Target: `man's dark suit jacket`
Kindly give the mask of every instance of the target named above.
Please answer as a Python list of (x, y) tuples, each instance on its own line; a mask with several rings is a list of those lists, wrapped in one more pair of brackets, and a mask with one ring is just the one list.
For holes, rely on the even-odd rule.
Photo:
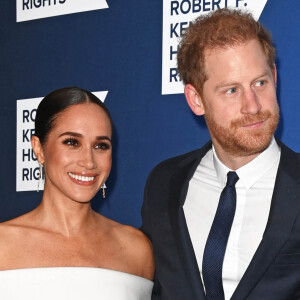
[[(175, 300), (204, 300), (205, 296), (202, 282), (196, 259), (184, 216), (183, 206), (187, 193), (189, 182), (202, 158), (211, 147), (211, 142), (200, 149), (162, 162), (150, 173), (145, 190), (145, 197), (142, 212), (143, 223), (141, 228), (151, 240), (153, 244), (156, 268), (155, 288), (152, 299)], [(268, 222), (261, 242), (245, 273), (232, 296), (231, 300), (283, 300), (300, 299), (300, 183), (300, 155), (294, 152), (279, 141), (277, 141), (281, 149), (281, 157), (274, 188)]]

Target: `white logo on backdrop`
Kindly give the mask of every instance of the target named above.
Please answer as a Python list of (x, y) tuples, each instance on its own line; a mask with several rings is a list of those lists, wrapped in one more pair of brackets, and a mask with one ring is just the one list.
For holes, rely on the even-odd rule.
[(81, 12), (102, 9), (108, 8), (107, 0), (85, 0), (87, 1), (79, 0), (16, 0), (17, 10), (17, 22), (27, 21), (30, 20), (50, 17)]
[(177, 49), (180, 37), (184, 31), (188, 26), (190, 21), (194, 20), (197, 16), (206, 14), (217, 9), (226, 7), (237, 8), (250, 11), (258, 20), (268, 0), (163, 0), (163, 38), (162, 61), (162, 94), (172, 94), (183, 93), (183, 84), (177, 72)]
[[(31, 138), (34, 133), (34, 125), (36, 110), (40, 102), (44, 98), (33, 98), (27, 99), (17, 100), (17, 151), (16, 164), (17, 168), (16, 173), (16, 191), (29, 191), (36, 190), (39, 176), (39, 168), (38, 163), (34, 155), (33, 151), (31, 147)], [(100, 92), (93, 92), (93, 94), (97, 96), (103, 103), (107, 95), (108, 91), (102, 91)], [(41, 180), (39, 190), (43, 189), (44, 184), (44, 180)]]

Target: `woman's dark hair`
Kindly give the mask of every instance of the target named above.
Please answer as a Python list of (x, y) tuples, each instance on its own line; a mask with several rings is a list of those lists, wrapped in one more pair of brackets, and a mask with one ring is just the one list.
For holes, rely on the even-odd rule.
[(77, 87), (66, 87), (54, 91), (48, 94), (40, 103), (37, 109), (35, 121), (35, 136), (37, 136), (43, 145), (46, 141), (48, 136), (53, 127), (54, 127), (56, 118), (65, 110), (69, 107), (73, 105), (85, 103), (93, 103), (101, 107), (108, 117), (112, 128), (112, 120), (110, 114), (108, 110), (105, 106), (95, 95), (88, 91)]

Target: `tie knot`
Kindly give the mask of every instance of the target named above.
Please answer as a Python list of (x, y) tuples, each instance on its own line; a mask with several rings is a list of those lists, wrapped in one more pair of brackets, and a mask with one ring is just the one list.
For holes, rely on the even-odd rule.
[(226, 186), (235, 186), (235, 185), (239, 178), (236, 172), (230, 171), (227, 174), (227, 181)]

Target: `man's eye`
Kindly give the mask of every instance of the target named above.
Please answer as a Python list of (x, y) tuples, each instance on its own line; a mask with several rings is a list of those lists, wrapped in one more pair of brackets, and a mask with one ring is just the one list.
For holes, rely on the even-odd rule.
[(75, 139), (66, 139), (63, 143), (70, 146), (75, 147), (79, 145), (78, 141)]
[(95, 148), (97, 149), (106, 150), (110, 149), (110, 145), (111, 144), (102, 142), (97, 144), (96, 144)]
[(231, 94), (236, 93), (237, 89), (234, 87), (229, 89), (228, 88), (227, 93)]
[(257, 84), (254, 85), (258, 86), (262, 86), (265, 85), (265, 80), (261, 80), (255, 83)]

